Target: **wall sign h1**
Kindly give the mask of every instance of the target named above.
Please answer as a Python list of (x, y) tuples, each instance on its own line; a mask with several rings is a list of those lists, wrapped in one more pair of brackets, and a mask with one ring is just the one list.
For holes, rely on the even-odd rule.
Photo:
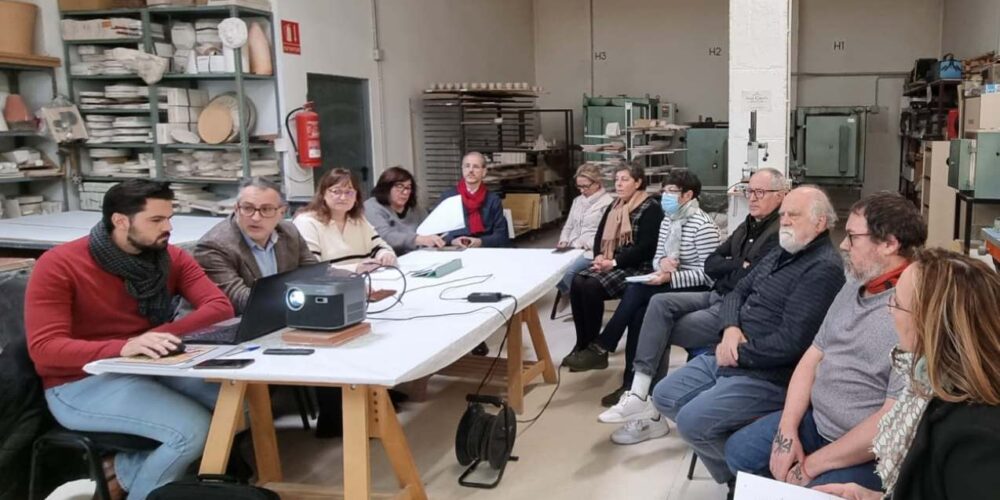
[(301, 54), (301, 43), (299, 27), (299, 23), (297, 22), (282, 20), (281, 23), (283, 52), (291, 54)]

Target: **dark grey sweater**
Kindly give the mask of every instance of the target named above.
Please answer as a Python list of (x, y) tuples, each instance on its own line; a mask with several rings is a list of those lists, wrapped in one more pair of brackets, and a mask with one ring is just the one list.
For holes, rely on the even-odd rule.
[(830, 305), (845, 282), (842, 260), (832, 243), (828, 232), (824, 232), (798, 253), (790, 254), (779, 246), (766, 255), (747, 276), (740, 280), (735, 289), (724, 297), (720, 312), (723, 329), (730, 326), (740, 327), (748, 341), (739, 347), (738, 367), (719, 367), (718, 376), (749, 376), (769, 381), (783, 387), (787, 386), (795, 367), (802, 355), (812, 343)]

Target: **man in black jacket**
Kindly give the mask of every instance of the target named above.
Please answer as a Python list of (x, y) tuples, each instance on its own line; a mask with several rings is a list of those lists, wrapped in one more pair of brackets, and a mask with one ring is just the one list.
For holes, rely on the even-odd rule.
[(629, 423), (611, 435), (616, 444), (632, 444), (667, 435), (669, 428), (649, 399), (648, 394), (655, 381), (667, 374), (658, 371), (672, 344), (689, 350), (710, 347), (718, 343), (721, 329), (719, 314), (723, 296), (732, 290), (740, 280), (750, 272), (756, 263), (778, 244), (778, 210), (785, 196), (785, 177), (776, 169), (764, 168), (754, 173), (745, 192), (749, 202), (749, 216), (705, 261), (705, 272), (714, 282), (712, 291), (660, 294), (652, 298), (645, 314), (632, 369), (626, 367), (622, 387), (601, 400), (603, 405), (612, 407), (598, 416), (601, 423)]
[(785, 197), (780, 210), (779, 248), (772, 249), (723, 300), (720, 313), (724, 335), (714, 354), (700, 356), (658, 383), (652, 393), (653, 404), (660, 413), (674, 421), (682, 438), (689, 443), (717, 482), (726, 483), (735, 480), (724, 459), (725, 443), (731, 434), (756, 419), (782, 409), (791, 373), (818, 330), (832, 301), (845, 282), (843, 263), (829, 236), (829, 230), (835, 225), (836, 215), (826, 195), (818, 187), (798, 187)]

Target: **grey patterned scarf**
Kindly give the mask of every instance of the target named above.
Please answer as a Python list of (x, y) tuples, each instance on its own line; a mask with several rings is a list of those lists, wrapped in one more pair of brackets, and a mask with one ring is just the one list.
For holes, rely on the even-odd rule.
[(91, 229), (89, 241), (89, 252), (100, 267), (110, 273), (120, 277), (124, 280), (127, 293), (138, 301), (140, 314), (148, 318), (153, 325), (159, 325), (171, 321), (173, 314), (172, 299), (167, 286), (167, 282), (171, 261), (167, 250), (147, 251), (139, 255), (131, 255), (120, 249), (112, 240), (103, 222), (99, 222)]

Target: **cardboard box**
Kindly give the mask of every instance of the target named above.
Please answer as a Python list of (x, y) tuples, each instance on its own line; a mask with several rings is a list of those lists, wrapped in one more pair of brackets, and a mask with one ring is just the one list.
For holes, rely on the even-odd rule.
[(166, 95), (167, 106), (184, 107), (193, 107), (200, 108), (207, 104), (208, 100), (208, 93), (206, 90), (163, 87), (160, 95)]
[(58, 0), (58, 7), (60, 11), (98, 10), (105, 9), (112, 9), (116, 1), (112, 0)]
[(965, 132), (971, 132), (981, 130), (1000, 130), (1000, 93), (987, 93), (977, 97), (973, 97), (966, 99), (964, 119), (964, 128)]
[(511, 211), (512, 217), (515, 225), (522, 224), (526, 224), (529, 230), (538, 229), (540, 225), (541, 202), (540, 195), (536, 193), (508, 193), (503, 201), (503, 206)]

